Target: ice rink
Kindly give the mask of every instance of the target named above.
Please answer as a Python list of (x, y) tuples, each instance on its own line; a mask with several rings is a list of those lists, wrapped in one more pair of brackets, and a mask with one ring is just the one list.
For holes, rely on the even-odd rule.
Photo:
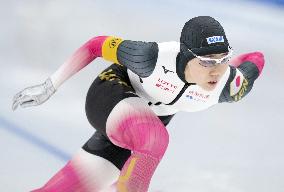
[(89, 39), (98, 35), (114, 35), (124, 39), (161, 42), (178, 40), (183, 24), (192, 17), (200, 15), (209, 15), (215, 17), (224, 26), (228, 39), (236, 54), (258, 50), (264, 52), (266, 59), (266, 64), (261, 77), (256, 82), (250, 94), (238, 103), (217, 105), (205, 111), (194, 113), (178, 113), (169, 124), (170, 144), (166, 154), (153, 178), (150, 188), (150, 192), (284, 192), (284, 85), (284, 7), (276, 4), (259, 3), (252, 1), (168, 0), (146, 1), (103, 1), (93, 0), (71, 1), (64, 0), (58, 1), (14, 0), (8, 1), (0, 0), (0, 94), (0, 192), (27, 192), (42, 185), (65, 164), (70, 157), (81, 147), (94, 132), (85, 115), (84, 109), (86, 93), (96, 75), (110, 64), (102, 59), (97, 59), (63, 84), (55, 94), (47, 102), (40, 106), (12, 111), (11, 108), (13, 96), (25, 87), (42, 83), (80, 46)]

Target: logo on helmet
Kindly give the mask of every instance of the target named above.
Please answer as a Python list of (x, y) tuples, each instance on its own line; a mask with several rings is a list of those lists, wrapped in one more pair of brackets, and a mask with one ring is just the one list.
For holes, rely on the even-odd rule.
[(220, 42), (224, 42), (224, 37), (222, 36), (214, 36), (206, 38), (207, 39), (207, 43), (210, 44), (219, 43)]

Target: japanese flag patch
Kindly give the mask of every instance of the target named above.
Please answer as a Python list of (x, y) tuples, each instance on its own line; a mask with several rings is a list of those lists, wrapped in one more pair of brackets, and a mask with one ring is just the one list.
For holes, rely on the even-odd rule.
[(231, 82), (230, 87), (230, 96), (232, 96), (232, 97), (238, 94), (241, 90), (242, 89), (244, 80), (246, 81), (245, 78), (244, 78), (242, 73), (241, 73), (237, 68), (236, 73), (234, 80)]

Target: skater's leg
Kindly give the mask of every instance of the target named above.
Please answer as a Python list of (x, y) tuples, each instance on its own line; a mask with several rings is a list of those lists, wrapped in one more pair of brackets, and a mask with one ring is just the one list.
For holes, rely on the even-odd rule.
[(111, 140), (116, 145), (133, 151), (133, 153), (124, 165), (117, 183), (119, 187), (120, 192), (127, 190), (130, 192), (143, 192), (147, 191), (151, 178), (167, 147), (168, 143), (168, 134), (165, 127), (162, 122), (153, 112), (149, 107), (147, 103), (136, 95), (135, 91), (131, 85), (125, 68), (117, 65), (113, 65), (99, 75), (99, 77), (94, 81), (87, 94), (86, 111), (87, 117), (91, 125)]
[(33, 191), (34, 192), (54, 192), (58, 191), (71, 192), (97, 192), (113, 183), (119, 174), (119, 170), (110, 162), (98, 156), (93, 155), (87, 152), (82, 149), (80, 149), (78, 153), (74, 155), (72, 159), (57, 173), (41, 188)]
[(119, 102), (113, 109), (108, 117), (106, 125), (106, 131), (108, 136), (113, 143), (121, 147), (134, 151), (123, 167), (117, 183), (118, 191), (121, 192), (146, 192), (149, 186), (150, 181), (153, 174), (164, 154), (168, 145), (169, 137), (165, 127), (161, 121), (141, 98), (137, 97), (130, 97)]
[(132, 92), (135, 92), (131, 86), (129, 80), (126, 70), (126, 68), (118, 65), (112, 65), (103, 71), (95, 80), (89, 89), (86, 99), (86, 115), (91, 125), (98, 131), (83, 147), (83, 150), (81, 150), (43, 187), (36, 191), (45, 192), (55, 192), (59, 191), (66, 192), (90, 192), (97, 192), (107, 185), (111, 185), (118, 178), (120, 171), (132, 152), (126, 149), (123, 149), (111, 143), (107, 137), (105, 129), (106, 120), (110, 112), (117, 103), (127, 97), (138, 97)]
[(123, 165), (130, 155), (130, 151), (119, 147), (114, 145), (104, 136), (100, 133), (96, 132), (88, 141), (78, 153), (54, 176), (41, 188), (37, 190), (34, 190), (34, 192), (55, 192), (59, 191), (68, 192), (98, 192), (105, 188), (106, 188), (116, 181), (118, 179), (120, 171)]

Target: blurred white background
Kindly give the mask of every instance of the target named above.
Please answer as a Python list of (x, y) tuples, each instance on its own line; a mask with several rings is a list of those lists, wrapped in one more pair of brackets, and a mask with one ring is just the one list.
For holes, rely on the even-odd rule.
[(44, 82), (76, 49), (89, 39), (98, 35), (115, 35), (124, 39), (160, 42), (178, 40), (183, 24), (190, 18), (200, 15), (209, 15), (215, 17), (224, 27), (231, 45), (234, 49), (236, 54), (258, 50), (264, 52), (266, 59), (266, 64), (262, 75), (256, 82), (252, 92), (240, 102), (232, 104), (221, 104), (202, 112), (177, 114), (169, 125), (170, 139), (170, 146), (151, 183), (150, 191), (181, 192), (284, 192), (284, 135), (283, 122), (284, 92), (283, 88), (284, 74), (283, 52), (284, 36), (284, 6), (279, 4), (262, 3), (255, 1), (188, 0), (124, 1), (107, 0), (103, 1), (93, 0), (70, 1), (64, 0), (57, 1), (15, 0), (8, 1), (0, 0), (0, 91), (1, 95), (0, 104), (0, 191), (17, 192), (29, 191), (42, 185), (67, 162), (68, 158), (80, 148), (94, 132), (85, 115), (84, 107), (87, 90), (98, 73), (111, 63), (98, 59), (64, 83), (52, 98), (41, 106), (11, 111), (11, 105), (14, 94), (26, 87)]

